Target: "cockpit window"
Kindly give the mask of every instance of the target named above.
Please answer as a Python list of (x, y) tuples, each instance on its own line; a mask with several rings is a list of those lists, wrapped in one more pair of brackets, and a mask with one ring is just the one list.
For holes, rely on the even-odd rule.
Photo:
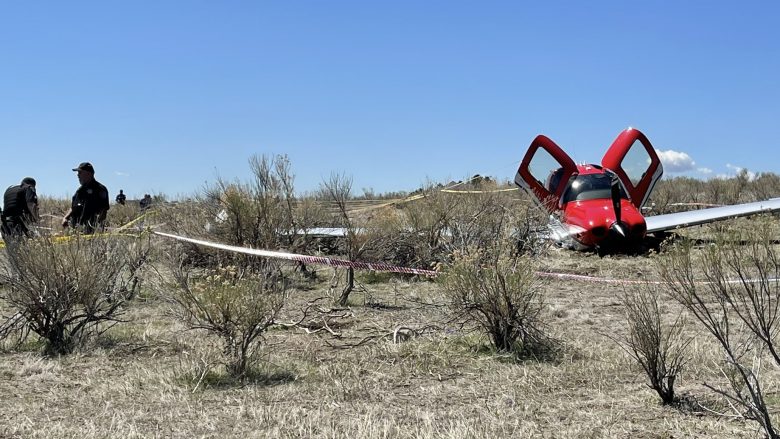
[[(606, 173), (604, 174), (598, 174), (578, 175), (571, 183), (564, 193), (563, 198), (563, 203), (567, 203), (571, 201), (580, 201), (596, 199), (611, 198), (611, 184), (612, 176)], [(622, 199), (629, 199), (621, 183), (619, 185)]]
[(554, 194), (558, 188), (563, 170), (560, 164), (546, 149), (539, 147), (528, 165), (528, 172), (537, 180), (538, 184)]

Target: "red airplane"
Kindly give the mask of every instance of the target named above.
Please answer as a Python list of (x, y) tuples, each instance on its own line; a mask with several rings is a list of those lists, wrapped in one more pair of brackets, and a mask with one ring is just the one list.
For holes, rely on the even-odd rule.
[(548, 137), (540, 135), (535, 138), (522, 160), (515, 179), (516, 184), (531, 194), (540, 205), (552, 214), (550, 227), (552, 238), (564, 245), (578, 249), (594, 249), (601, 251), (637, 249), (647, 234), (735, 217), (780, 210), (780, 198), (751, 203), (663, 215), (644, 217), (640, 211), (663, 172), (663, 167), (655, 150), (645, 135), (636, 129), (629, 128), (620, 133), (601, 160), (601, 165), (589, 164), (578, 165)]

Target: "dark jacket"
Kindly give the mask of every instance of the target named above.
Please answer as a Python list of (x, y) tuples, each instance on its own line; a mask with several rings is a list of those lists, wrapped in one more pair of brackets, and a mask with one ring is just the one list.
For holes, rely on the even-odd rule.
[(99, 225), (100, 214), (109, 210), (109, 196), (107, 188), (96, 180), (93, 179), (90, 183), (86, 183), (78, 188), (72, 199), (70, 222), (72, 226), (84, 226), (85, 232), (90, 233)]
[(34, 213), (30, 211), (29, 204), (37, 205), (38, 201), (36, 192), (34, 187), (26, 185), (15, 185), (10, 187), (5, 191), (4, 198), (3, 216), (7, 218), (23, 218), (28, 221), (34, 218)]
[(28, 234), (27, 224), (36, 221), (36, 216), (34, 212), (30, 210), (30, 205), (37, 206), (38, 202), (37, 195), (34, 187), (27, 185), (15, 185), (9, 187), (4, 194), (4, 203), (2, 213), (2, 231), (4, 235)]

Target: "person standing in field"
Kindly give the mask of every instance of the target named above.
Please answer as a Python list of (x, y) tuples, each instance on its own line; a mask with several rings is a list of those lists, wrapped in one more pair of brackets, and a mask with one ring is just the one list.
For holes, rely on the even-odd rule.
[(71, 207), (67, 214), (63, 217), (62, 226), (67, 227), (80, 228), (84, 233), (91, 234), (96, 230), (102, 228), (109, 208), (109, 194), (107, 188), (96, 180), (94, 177), (95, 170), (92, 164), (88, 162), (83, 162), (73, 169), (77, 174), (80, 185), (73, 197)]
[(143, 198), (141, 199), (139, 203), (141, 211), (143, 212), (151, 207), (152, 199), (149, 194), (145, 194)]
[(31, 235), (28, 225), (38, 221), (39, 217), (38, 212), (38, 202), (36, 190), (36, 181), (31, 177), (25, 177), (19, 185), (10, 186), (4, 193), (4, 204), (2, 212), (2, 226), (0, 230), (4, 239)]
[(126, 195), (124, 194), (122, 189), (121, 188), (118, 195), (117, 195), (115, 200), (116, 202), (117, 203), (121, 205), (125, 205), (126, 201)]

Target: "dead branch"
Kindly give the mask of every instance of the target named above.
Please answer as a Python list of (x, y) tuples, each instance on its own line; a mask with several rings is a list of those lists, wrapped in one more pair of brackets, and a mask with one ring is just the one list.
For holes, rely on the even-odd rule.
[(329, 346), (338, 349), (346, 349), (358, 347), (372, 342), (386, 339), (393, 341), (393, 345), (404, 341), (422, 336), (429, 332), (441, 330), (441, 327), (434, 325), (427, 325), (421, 328), (417, 329), (407, 326), (401, 325), (390, 331), (380, 328), (364, 328), (360, 332), (370, 331), (372, 333), (353, 343), (348, 343), (336, 344), (325, 341)]

